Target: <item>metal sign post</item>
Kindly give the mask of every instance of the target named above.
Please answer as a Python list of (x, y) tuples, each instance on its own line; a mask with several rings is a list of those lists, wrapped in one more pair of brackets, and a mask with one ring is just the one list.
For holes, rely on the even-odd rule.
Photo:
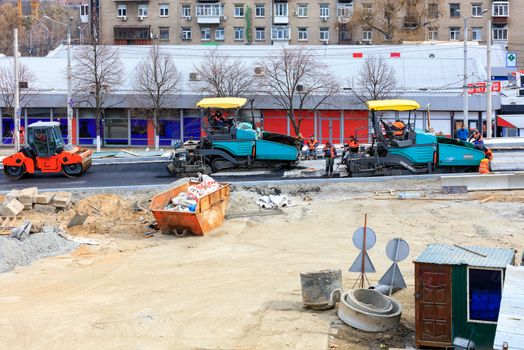
[(386, 254), (389, 259), (394, 262), (381, 279), (379, 280), (378, 284), (386, 285), (390, 287), (389, 292), (390, 297), (394, 288), (398, 288), (402, 289), (407, 287), (402, 275), (398, 266), (398, 262), (403, 260), (407, 258), (409, 254), (409, 247), (408, 243), (404, 240), (399, 238), (394, 238), (387, 243), (386, 250)]
[(356, 230), (353, 235), (353, 243), (355, 247), (361, 251), (349, 269), (350, 272), (358, 272), (359, 276), (353, 287), (359, 282), (360, 288), (364, 288), (365, 280), (369, 282), (366, 277), (366, 273), (372, 273), (376, 271), (368, 255), (367, 251), (371, 249), (376, 244), (376, 235), (374, 231), (367, 227), (367, 214), (365, 214), (364, 227), (361, 227)]

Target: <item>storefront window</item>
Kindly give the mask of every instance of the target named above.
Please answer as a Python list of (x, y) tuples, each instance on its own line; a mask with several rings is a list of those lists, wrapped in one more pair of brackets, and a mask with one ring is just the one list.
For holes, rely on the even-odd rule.
[(2, 109), (1, 113), (2, 119), (2, 144), (13, 144), (13, 135), (14, 123), (13, 119), (11, 115), (6, 109)]
[(109, 109), (111, 110), (106, 110), (104, 130), (104, 140), (105, 144), (110, 145), (128, 145), (128, 124), (127, 111), (123, 109)]
[(160, 145), (165, 146), (172, 146), (176, 142), (181, 140), (180, 129), (180, 116), (178, 110), (168, 110), (166, 111), (162, 111), (159, 118), (159, 139)]
[(96, 141), (96, 117), (94, 111), (87, 109), (83, 109), (79, 111), (78, 128), (78, 136), (79, 134), (78, 144), (85, 145), (94, 145)]

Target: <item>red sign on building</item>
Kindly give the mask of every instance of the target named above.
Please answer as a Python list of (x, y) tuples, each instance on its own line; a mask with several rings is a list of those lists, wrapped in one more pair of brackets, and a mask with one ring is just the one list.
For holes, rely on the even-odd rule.
[[(487, 92), (487, 83), (485, 82), (478, 82), (476, 83), (472, 83), (468, 84), (468, 93), (471, 94), (483, 94)], [(492, 82), (491, 91), (494, 92), (500, 92), (501, 90), (501, 83), (498, 81), (494, 82)]]

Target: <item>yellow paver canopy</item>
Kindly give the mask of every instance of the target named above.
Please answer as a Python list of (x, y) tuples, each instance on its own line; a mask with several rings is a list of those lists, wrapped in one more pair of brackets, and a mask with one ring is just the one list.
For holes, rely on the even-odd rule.
[(412, 100), (396, 99), (390, 100), (376, 100), (368, 101), (367, 104), (369, 110), (382, 111), (406, 111), (419, 109), (420, 105), (416, 101)]
[(213, 98), (205, 98), (198, 102), (196, 107), (205, 108), (215, 108), (228, 109), (239, 108), (245, 105), (247, 101), (247, 98), (231, 97), (217, 97)]

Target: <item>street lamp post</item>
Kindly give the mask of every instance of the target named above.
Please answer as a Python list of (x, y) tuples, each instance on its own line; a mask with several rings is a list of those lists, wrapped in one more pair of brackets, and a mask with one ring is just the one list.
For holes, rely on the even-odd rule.
[(74, 17), (69, 17), (67, 24), (57, 21), (47, 16), (43, 16), (47, 19), (53, 22), (63, 25), (67, 27), (67, 129), (68, 131), (67, 136), (69, 145), (72, 145), (73, 134), (72, 129), (72, 119), (73, 115), (72, 104), (72, 78), (71, 55), (71, 24)]
[[(463, 65), (463, 117), (464, 121), (463, 122), (465, 127), (469, 132), (469, 104), (468, 81), (468, 67), (467, 69), (468, 59), (468, 20), (472, 18), (472, 16), (467, 17), (462, 15), (460, 10), (456, 10), (462, 17), (464, 21), (463, 36), (464, 56)], [(489, 11), (485, 8), (481, 13), (479, 17), (480, 17), (485, 13)]]

